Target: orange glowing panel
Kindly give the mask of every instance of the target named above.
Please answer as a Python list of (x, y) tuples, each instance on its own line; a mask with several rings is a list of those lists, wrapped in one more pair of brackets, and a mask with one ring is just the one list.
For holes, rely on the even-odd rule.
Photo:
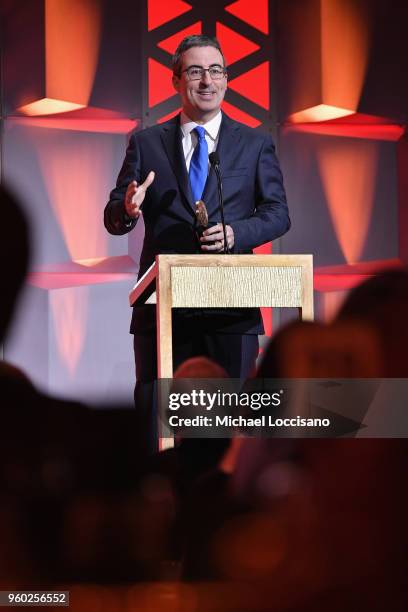
[(172, 71), (162, 64), (151, 58), (148, 58), (148, 72), (149, 94), (149, 107), (153, 107), (163, 101), (176, 94), (172, 82)]
[(363, 10), (363, 4), (347, 0), (321, 0), (320, 4), (321, 16), (321, 58), (322, 80), (322, 103), (356, 111), (358, 106), (365, 77), (369, 51), (370, 36), (367, 25), (369, 21)]
[(288, 117), (288, 123), (300, 123), (319, 122), (331, 120), (351, 115), (355, 112), (349, 109), (324, 104), (320, 104), (313, 107), (307, 108), (293, 114)]
[(21, 114), (29, 116), (34, 116), (49, 115), (77, 110), (82, 108), (86, 105), (73, 103), (68, 101), (49, 98), (43, 98), (31, 103), (20, 107), (16, 110)]
[(338, 313), (347, 295), (347, 291), (332, 291), (324, 293), (321, 297), (321, 317), (322, 321), (326, 323), (330, 323), (334, 320)]
[(222, 104), (222, 110), (230, 117), (235, 120), (243, 123), (253, 128), (257, 127), (262, 124), (259, 120), (246, 113), (240, 109), (224, 100)]
[(154, 29), (165, 23), (174, 19), (180, 15), (192, 9), (191, 5), (181, 0), (148, 0), (148, 29), (149, 31)]
[(253, 102), (268, 110), (270, 106), (270, 101), (269, 97), (270, 93), (269, 82), (269, 61), (266, 61), (232, 80), (228, 82), (228, 87), (244, 96)]
[(58, 351), (70, 375), (74, 375), (78, 365), (84, 343), (86, 332), (89, 307), (89, 287), (82, 287), (80, 288), (72, 288), (60, 289), (50, 292), (49, 297), (51, 320), (54, 330)]
[(238, 0), (224, 8), (227, 11), (265, 34), (269, 34), (268, 11), (269, 0), (257, 0), (255, 5), (253, 0)]
[(357, 111), (365, 78), (370, 48), (369, 13), (369, 3), (350, 0), (317, 0), (312, 2), (286, 3), (293, 6), (294, 26), (296, 33), (291, 40), (295, 54), (292, 59), (296, 58), (288, 84), (291, 91), (291, 107), (294, 111), (307, 112), (306, 116), (296, 115), (290, 118), (294, 121), (322, 121), (348, 115)]
[(319, 169), (323, 186), (335, 232), (345, 258), (348, 263), (356, 263), (361, 256), (364, 246), (370, 221), (373, 204), (375, 184), (379, 155), (378, 144), (373, 141), (363, 141), (335, 140), (321, 143), (317, 154)]
[(100, 146), (99, 135), (67, 132), (62, 140), (59, 130), (44, 130), (40, 140), (35, 132), (27, 132), (27, 138), (31, 137), (30, 145), (36, 153), (49, 201), (63, 235), (71, 260), (106, 256), (108, 237), (106, 233), (98, 222), (101, 212), (101, 202), (106, 201), (106, 182), (103, 177), (111, 176), (113, 160), (113, 154), (110, 146)]
[(227, 66), (260, 49), (260, 47), (252, 41), (219, 22), (216, 22), (216, 36), (220, 43), (226, 62)]
[(84, 105), (88, 104), (93, 85), (98, 59), (101, 30), (101, 17), (99, 3), (95, 0), (45, 0), (45, 39), (46, 61), (46, 91), (48, 97), (60, 100), (67, 100)]
[(157, 46), (171, 54), (175, 54), (174, 53), (181, 40), (187, 36), (195, 34), (202, 34), (202, 22), (198, 21), (190, 26), (163, 40)]

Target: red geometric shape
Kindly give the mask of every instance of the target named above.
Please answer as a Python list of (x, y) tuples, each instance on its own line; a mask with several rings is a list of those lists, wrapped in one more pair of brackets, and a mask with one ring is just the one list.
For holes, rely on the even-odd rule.
[(257, 0), (256, 5), (255, 5), (253, 0), (238, 0), (224, 9), (231, 14), (248, 23), (248, 24), (266, 34), (269, 34), (268, 11), (268, 0)]
[(180, 113), (182, 109), (181, 108), (177, 108), (177, 109), (164, 116), (160, 117), (157, 121), (157, 124), (159, 124), (163, 123), (179, 114)]
[(318, 276), (323, 275), (358, 275), (369, 276), (376, 275), (388, 269), (397, 269), (405, 267), (403, 263), (399, 258), (394, 258), (392, 259), (386, 259), (367, 261), (363, 261), (353, 264), (340, 264), (321, 266), (314, 268), (314, 274)]
[(404, 264), (398, 259), (390, 259), (386, 260), (378, 260), (370, 262), (362, 262), (355, 264), (346, 264), (331, 266), (316, 267), (314, 271), (314, 288), (316, 291), (323, 292), (348, 290), (358, 285), (365, 280), (380, 273), (385, 270), (390, 269), (397, 269), (404, 268)]
[(245, 124), (253, 128), (257, 127), (262, 124), (259, 120), (246, 113), (240, 109), (224, 100), (222, 104), (222, 108), (226, 113), (230, 117), (235, 120)]
[(233, 30), (219, 22), (216, 22), (216, 35), (221, 45), (227, 66), (260, 49), (259, 45), (255, 44), (247, 38), (239, 34)]
[(65, 113), (64, 118), (59, 116), (52, 117), (17, 117), (13, 118), (13, 123), (19, 125), (26, 125), (38, 128), (68, 130), (74, 131), (106, 133), (121, 134), (127, 134), (135, 129), (141, 120), (135, 119), (127, 119), (119, 118), (115, 119), (79, 118), (67, 118)]
[(265, 333), (266, 336), (271, 337), (272, 335), (273, 324), (272, 317), (272, 309), (269, 307), (261, 307), (261, 314), (263, 322)]
[(269, 61), (267, 61), (228, 82), (229, 87), (257, 104), (268, 110), (269, 110)]
[(77, 131), (126, 134), (135, 129), (141, 121), (138, 119), (129, 119), (127, 114), (105, 108), (93, 107), (89, 106), (80, 109), (48, 116), (20, 117), (13, 117), (13, 123), (21, 125), (25, 125), (45, 128)]
[(255, 254), (271, 254), (272, 252), (272, 242), (269, 242), (255, 248), (254, 251)]
[(388, 117), (372, 115), (361, 113), (354, 113), (343, 117), (341, 117), (331, 120), (332, 123), (340, 124), (344, 123), (349, 124), (355, 123), (360, 125), (367, 124), (374, 124), (378, 125), (395, 124), (394, 120)]
[(332, 291), (345, 291), (353, 288), (372, 277), (373, 276), (367, 275), (345, 274), (328, 275), (314, 274), (314, 290), (324, 293)]
[(151, 58), (148, 58), (148, 71), (149, 93), (149, 107), (152, 107), (176, 94), (172, 84), (172, 71), (168, 68), (155, 60)]
[(152, 30), (186, 12), (192, 9), (192, 6), (181, 0), (148, 0), (148, 31)]
[(194, 34), (202, 34), (202, 22), (200, 21), (193, 24), (160, 42), (157, 46), (173, 55), (178, 45), (184, 37)]

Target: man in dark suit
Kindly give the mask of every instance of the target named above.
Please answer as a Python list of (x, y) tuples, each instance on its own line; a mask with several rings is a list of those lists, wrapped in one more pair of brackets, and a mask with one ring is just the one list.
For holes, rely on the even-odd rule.
[[(271, 137), (228, 118), (220, 109), (227, 86), (227, 70), (218, 40), (204, 36), (189, 36), (181, 42), (173, 58), (173, 85), (181, 97), (182, 113), (174, 119), (132, 135), (116, 188), (111, 192), (104, 216), (106, 229), (113, 234), (124, 234), (134, 229), (142, 209), (145, 226), (145, 234), (139, 276), (143, 274), (159, 253), (224, 253), (224, 235), (222, 227), (215, 174), (208, 161), (209, 154), (216, 150), (220, 159), (225, 211), (226, 235), (229, 250), (233, 253), (251, 253), (253, 248), (279, 237), (289, 229), (290, 223), (281, 173)], [(259, 309), (205, 309), (191, 311), (174, 309), (173, 314), (174, 369), (186, 358), (196, 355), (207, 355), (222, 365), (231, 377), (245, 378), (253, 367), (258, 351), (258, 333), (264, 333)], [(135, 341), (136, 372), (139, 383), (153, 381), (156, 373), (155, 318), (154, 306), (134, 307), (131, 328)], [(205, 202), (209, 218), (209, 228), (198, 238), (195, 202), (200, 199)]]

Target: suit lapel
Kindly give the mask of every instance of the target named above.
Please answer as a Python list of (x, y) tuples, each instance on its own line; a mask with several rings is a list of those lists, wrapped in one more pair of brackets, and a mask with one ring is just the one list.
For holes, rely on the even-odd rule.
[(163, 126), (163, 130), (161, 134), (161, 139), (169, 161), (179, 185), (180, 190), (184, 197), (181, 199), (188, 211), (195, 217), (193, 203), (193, 198), (182, 147), (181, 134), (179, 116), (174, 120), (169, 122)]
[[(222, 112), (222, 119), (217, 147), (217, 151), (220, 159), (221, 175), (222, 176), (224, 168), (228, 167), (228, 163), (231, 158), (233, 153), (237, 150), (237, 146), (241, 137), (239, 125)], [(204, 191), (202, 200), (206, 203), (208, 213), (211, 214), (218, 210), (219, 206), (219, 202), (217, 192), (217, 180), (214, 170), (211, 168)]]

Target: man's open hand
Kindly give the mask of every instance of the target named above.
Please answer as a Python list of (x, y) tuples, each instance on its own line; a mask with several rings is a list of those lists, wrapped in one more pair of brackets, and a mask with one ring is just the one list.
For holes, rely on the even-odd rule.
[(136, 181), (132, 181), (128, 186), (125, 197), (125, 206), (126, 214), (130, 217), (136, 219), (140, 216), (140, 207), (144, 200), (147, 189), (152, 183), (155, 177), (155, 173), (151, 170), (144, 182), (139, 186)]

